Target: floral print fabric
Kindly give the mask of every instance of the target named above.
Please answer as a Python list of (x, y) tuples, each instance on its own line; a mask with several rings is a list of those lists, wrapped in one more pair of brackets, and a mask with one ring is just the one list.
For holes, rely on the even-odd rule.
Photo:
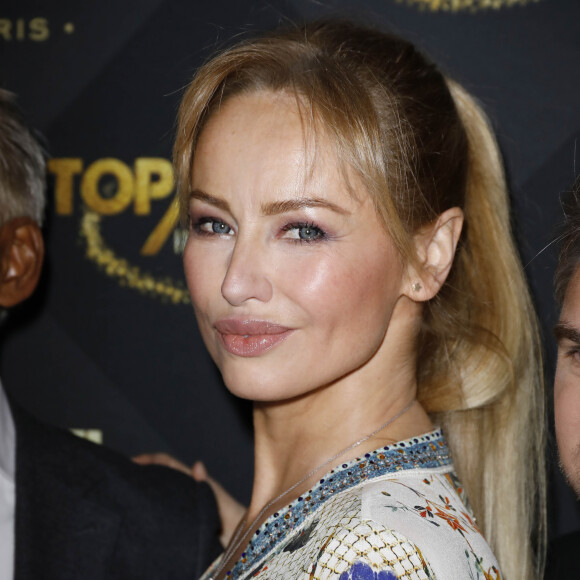
[[(266, 520), (248, 545), (243, 557), (230, 572), (228, 578), (256, 578), (266, 580), (312, 579), (355, 580), (466, 580), (502, 580), (496, 560), (477, 527), (461, 487), (454, 474), (448, 450), (441, 432), (435, 432), (385, 447), (333, 469), (311, 490)], [(210, 578), (216, 562), (203, 578)]]

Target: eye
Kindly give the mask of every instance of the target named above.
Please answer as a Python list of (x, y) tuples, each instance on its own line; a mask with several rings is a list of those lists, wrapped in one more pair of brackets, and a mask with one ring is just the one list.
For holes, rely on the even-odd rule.
[(322, 229), (311, 223), (293, 223), (285, 226), (283, 229), (288, 234), (284, 237), (301, 242), (312, 242), (327, 238), (326, 234)]
[(580, 347), (576, 346), (575, 346), (568, 348), (565, 352), (565, 356), (573, 360), (574, 364), (580, 364)]
[(193, 227), (196, 232), (205, 235), (210, 235), (214, 234), (221, 235), (233, 235), (233, 231), (231, 227), (223, 221), (219, 219), (210, 217), (201, 217), (194, 223)]
[(230, 234), (232, 231), (230, 227), (226, 224), (223, 222), (216, 221), (212, 221), (211, 223), (212, 229), (213, 232), (217, 234)]

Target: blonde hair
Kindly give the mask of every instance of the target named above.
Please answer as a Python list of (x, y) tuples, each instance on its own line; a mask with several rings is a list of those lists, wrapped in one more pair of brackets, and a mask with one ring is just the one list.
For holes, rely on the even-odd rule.
[(186, 215), (195, 146), (206, 121), (223, 101), (235, 95), (263, 90), (293, 94), (300, 109), (334, 142), (340, 161), (360, 177), (387, 229), (405, 259), (415, 260), (413, 234), (451, 206), (464, 209), (465, 224), (451, 273), (438, 295), (425, 306), (418, 343), (417, 370), (419, 401), (445, 431), (457, 471), (467, 491), (480, 527), (496, 554), (506, 580), (527, 580), (541, 576), (545, 541), (544, 403), (539, 342), (535, 316), (510, 229), (507, 189), (500, 154), (489, 124), (476, 102), (456, 83), (447, 79), (407, 41), (347, 22), (325, 21), (243, 42), (208, 61), (198, 72), (184, 96), (179, 113), (174, 155), (182, 215)]

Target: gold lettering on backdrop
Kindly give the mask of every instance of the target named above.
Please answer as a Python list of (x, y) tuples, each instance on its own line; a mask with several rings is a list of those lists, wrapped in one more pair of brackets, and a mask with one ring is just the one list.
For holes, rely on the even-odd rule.
[(7, 41), (21, 41), (30, 40), (36, 42), (42, 42), (48, 40), (50, 36), (50, 31), (49, 22), (46, 18), (36, 17), (29, 20), (22, 18), (12, 19), (0, 19), (0, 39)]
[(136, 192), (135, 197), (135, 215), (148, 215), (151, 210), (150, 200), (154, 199), (162, 199), (168, 196), (172, 192), (174, 185), (174, 181), (172, 165), (168, 160), (161, 158), (137, 158), (134, 165), (135, 169)]
[(114, 215), (126, 210), (134, 200), (134, 215), (144, 216), (151, 214), (151, 200), (159, 200), (169, 197), (174, 188), (174, 179), (171, 163), (165, 158), (137, 158), (134, 163), (134, 172), (126, 163), (114, 158), (97, 159), (84, 171), (84, 161), (80, 158), (55, 158), (48, 161), (48, 172), (54, 176), (55, 207), (57, 215), (72, 215), (74, 208), (74, 191), (75, 177), (80, 176), (80, 193), (82, 198), (89, 207), (100, 215)]
[(4, 19), (0, 19), (0, 38), (4, 39), (6, 41), (10, 41), (11, 39), (11, 32), (12, 24), (10, 20)]
[(82, 159), (76, 158), (62, 158), (60, 159), (50, 159), (47, 164), (48, 172), (54, 174), (55, 178), (55, 187), (54, 185), (56, 213), (60, 215), (71, 215), (73, 212), (73, 193), (74, 195), (73, 182), (74, 176), (81, 173), (83, 169), (83, 163)]
[(482, 10), (496, 10), (539, 2), (541, 0), (396, 0), (401, 3), (418, 8), (419, 10), (432, 11), (456, 12), (461, 11), (476, 12)]
[(17, 40), (23, 40), (26, 38), (25, 33), (25, 21), (22, 19), (17, 19), (16, 22), (16, 36)]
[[(133, 265), (126, 259), (117, 255), (105, 242), (100, 231), (102, 216), (109, 216), (132, 210), (139, 217), (151, 215), (152, 203), (169, 198), (174, 191), (174, 177), (171, 163), (165, 158), (143, 158), (135, 158), (133, 167), (118, 159), (112, 158), (97, 159), (86, 167), (82, 158), (56, 158), (48, 161), (48, 172), (54, 179), (55, 210), (58, 216), (72, 216), (75, 208), (75, 195), (77, 191), (84, 203), (81, 208), (82, 213), (80, 235), (86, 242), (86, 257), (97, 265), (106, 275), (115, 279), (122, 285), (173, 304), (189, 304), (189, 295), (183, 282), (154, 276)], [(173, 232), (178, 218), (178, 208), (177, 199), (165, 202), (167, 207), (163, 215), (146, 239), (140, 251), (141, 255), (151, 257), (157, 255)], [(181, 253), (187, 231), (180, 233), (178, 245), (174, 240), (172, 246), (175, 253)]]
[(165, 243), (171, 233), (174, 229), (179, 215), (179, 208), (176, 198), (170, 205), (164, 216), (149, 236), (141, 250), (141, 255), (153, 255), (157, 254)]
[[(89, 166), (83, 175), (81, 182), (81, 195), (88, 207), (102, 215), (113, 215), (121, 212), (126, 209), (133, 199), (134, 191), (133, 173), (127, 165), (118, 159), (107, 158), (96, 161)], [(108, 175), (114, 177), (115, 185), (111, 180), (102, 186), (103, 178)]]
[(30, 40), (38, 42), (46, 41), (49, 37), (50, 33), (47, 19), (43, 18), (34, 18), (30, 21), (29, 26), (30, 31), (29, 36)]

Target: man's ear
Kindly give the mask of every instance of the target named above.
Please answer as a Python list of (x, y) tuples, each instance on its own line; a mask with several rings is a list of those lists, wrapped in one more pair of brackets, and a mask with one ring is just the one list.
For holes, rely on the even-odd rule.
[(463, 211), (457, 207), (453, 207), (440, 214), (438, 218), (414, 236), (415, 247), (418, 260), (417, 265), (409, 265), (404, 282), (403, 294), (417, 302), (427, 301), (436, 295), (447, 278), (452, 265), (463, 224)]
[(41, 273), (44, 254), (44, 246), (42, 234), (38, 225), (33, 219), (26, 217), (19, 217), (6, 222), (0, 229), (0, 306), (5, 308), (13, 306), (23, 301), (30, 296), (36, 287)]

